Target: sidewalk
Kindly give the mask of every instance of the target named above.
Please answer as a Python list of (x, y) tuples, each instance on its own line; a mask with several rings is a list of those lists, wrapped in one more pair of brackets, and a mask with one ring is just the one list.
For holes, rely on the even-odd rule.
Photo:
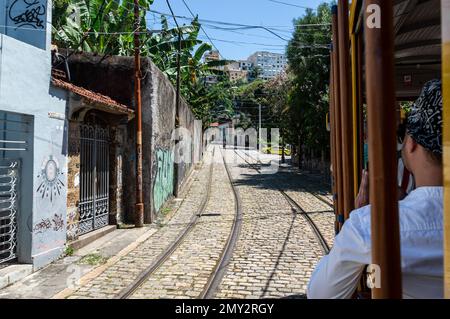
[(197, 177), (197, 170), (194, 170), (188, 178), (184, 187), (181, 191), (179, 198), (174, 198), (167, 203), (162, 210), (164, 211), (153, 225), (146, 225), (142, 228), (117, 229), (111, 232), (89, 244), (75, 251), (69, 256), (65, 256), (46, 267), (36, 272), (29, 275), (15, 283), (0, 290), (0, 298), (15, 299), (40, 299), (63, 298), (78, 288), (77, 286), (86, 282), (94, 278), (100, 274), (106, 269), (118, 261), (122, 257), (134, 250), (141, 244), (164, 228), (162, 228), (173, 216), (177, 211), (183, 199), (187, 195), (192, 183)]
[(108, 234), (94, 242), (74, 252), (72, 256), (67, 256), (32, 274), (12, 285), (0, 290), (0, 298), (10, 298), (14, 299), (31, 298), (50, 298), (67, 287), (78, 278), (88, 273), (96, 268), (105, 264), (120, 252), (133, 243), (142, 236), (150, 236), (156, 231), (155, 227), (148, 226), (143, 228), (123, 229), (118, 229)]

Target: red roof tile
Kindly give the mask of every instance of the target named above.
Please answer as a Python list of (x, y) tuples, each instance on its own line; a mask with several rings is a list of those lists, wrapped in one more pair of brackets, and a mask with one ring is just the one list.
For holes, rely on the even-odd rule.
[(135, 112), (126, 106), (114, 100), (109, 97), (86, 89), (73, 84), (54, 77), (53, 76), (51, 81), (54, 86), (70, 91), (84, 98), (87, 103), (94, 104), (99, 104), (119, 113), (128, 114), (132, 114)]

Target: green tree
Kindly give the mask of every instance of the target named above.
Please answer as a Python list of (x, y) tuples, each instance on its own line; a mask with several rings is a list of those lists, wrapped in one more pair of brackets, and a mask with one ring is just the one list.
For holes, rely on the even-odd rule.
[[(326, 114), (328, 110), (329, 68), (329, 44), (331, 40), (331, 33), (329, 24), (331, 23), (331, 8), (330, 4), (325, 3), (318, 6), (317, 11), (307, 10), (304, 16), (294, 20), (295, 30), (287, 49), (287, 55), (290, 67), (289, 72), (293, 76), (292, 87), (289, 96), (289, 107), (288, 111), (290, 120), (289, 127), (291, 142), (296, 144), (298, 151), (303, 150), (303, 154), (312, 153), (317, 157), (321, 154), (327, 154), (329, 150), (329, 134), (326, 130)], [(303, 24), (325, 24), (327, 25), (304, 28)]]
[(233, 119), (236, 115), (233, 102), (232, 85), (225, 75), (219, 75), (219, 80), (216, 84), (206, 85), (200, 81), (198, 81), (192, 86), (192, 90), (189, 102), (196, 116), (203, 121), (204, 128), (208, 127), (213, 122)]
[(292, 90), (292, 79), (287, 74), (283, 72), (271, 80), (266, 82), (265, 85), (266, 102), (268, 106), (269, 113), (275, 127), (280, 130), (280, 137), (282, 161), (284, 164), (285, 158), (285, 153), (284, 151), (286, 144), (291, 138), (293, 132), (289, 132), (289, 123), (290, 119), (289, 108), (289, 95)]
[[(168, 77), (175, 85), (177, 76), (177, 59), (180, 47), (180, 63), (181, 93), (194, 108), (195, 112), (208, 123), (212, 119), (205, 114), (214, 109), (217, 116), (226, 117), (232, 116), (231, 100), (223, 90), (230, 84), (225, 82), (217, 86), (203, 88), (203, 78), (209, 74), (220, 73), (216, 68), (225, 65), (231, 61), (222, 60), (205, 62), (202, 58), (205, 53), (212, 49), (211, 44), (201, 42), (198, 38), (200, 27), (197, 16), (189, 25), (184, 25), (179, 28), (169, 28), (167, 17), (161, 16), (162, 31), (154, 33), (147, 29), (145, 14), (145, 10), (140, 10), (141, 28), (140, 38), (141, 46), (141, 55), (150, 58)], [(115, 55), (130, 56), (134, 54), (134, 0), (59, 0), (54, 3), (53, 40), (60, 47), (109, 55)], [(139, 0), (140, 8), (149, 9), (154, 0)]]
[[(53, 38), (58, 46), (81, 51), (113, 54), (130, 53), (133, 41), (134, 19), (134, 14), (133, 10), (134, 4), (133, 0), (72, 0), (68, 3), (62, 0), (60, 10), (65, 9), (64, 14), (59, 14), (53, 22)], [(149, 9), (154, 0), (139, 0), (139, 4), (141, 8)], [(141, 25), (145, 31), (146, 29), (145, 11), (141, 9)], [(141, 34), (141, 39), (145, 44), (146, 34)]]

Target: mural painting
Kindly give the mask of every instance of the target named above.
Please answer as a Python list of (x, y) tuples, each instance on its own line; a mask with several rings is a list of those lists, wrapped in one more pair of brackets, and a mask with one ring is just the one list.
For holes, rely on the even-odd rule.
[(173, 192), (174, 166), (174, 153), (170, 150), (156, 150), (156, 158), (157, 168), (153, 191), (153, 203), (155, 212), (158, 212), (161, 207), (167, 199)]
[(61, 196), (64, 190), (65, 186), (63, 180), (64, 173), (61, 171), (59, 163), (57, 159), (50, 155), (49, 157), (45, 158), (42, 164), (41, 169), (41, 173), (37, 176), (40, 181), (39, 185), (36, 191), (39, 194), (44, 198), (46, 197), (50, 199), (50, 203), (57, 197)]

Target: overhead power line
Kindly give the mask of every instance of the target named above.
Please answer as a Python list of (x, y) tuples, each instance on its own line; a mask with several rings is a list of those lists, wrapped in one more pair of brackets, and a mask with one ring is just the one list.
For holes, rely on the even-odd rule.
[[(201, 29), (208, 39), (213, 47), (220, 53), (218, 54), (224, 58), (217, 47), (209, 36), (207, 32), (205, 30), (201, 24), (200, 27)], [(188, 10), (191, 14), (194, 19), (196, 17), (190, 8), (185, 0), (182, 0), (184, 4)]]
[[(291, 28), (296, 27), (310, 27), (325, 26), (329, 26), (332, 24), (328, 23), (304, 24), (295, 24), (291, 26), (275, 26), (257, 25), (253, 25), (237, 23), (224, 21), (205, 19), (199, 19), (199, 21), (203, 21), (203, 22), (222, 25), (235, 26), (241, 27), (260, 28), (270, 28), (270, 29), (278, 27), (287, 27)], [(170, 15), (172, 14), (162, 12), (155, 10), (150, 9), (149, 12), (151, 12), (162, 15)], [(177, 15), (176, 17), (182, 19), (188, 20), (192, 20), (192, 18), (184, 16)]]
[(295, 4), (288, 3), (280, 1), (272, 0), (267, 0), (274, 3), (276, 3), (281, 4), (289, 6), (301, 8), (305, 9), (316, 10), (316, 9), (310, 7), (297, 5)]
[[(204, 22), (214, 24), (220, 24), (224, 25), (233, 26), (243, 27), (257, 29), (263, 29), (279, 38), (283, 40), (288, 41), (288, 40), (284, 38), (275, 32), (271, 30), (271, 29), (261, 25), (250, 25), (234, 23), (204, 19), (198, 19), (199, 22)], [(176, 17), (180, 19), (184, 19), (187, 20), (192, 21), (192, 18), (184, 16), (181, 16), (177, 15)], [(166, 13), (154, 10), (150, 10), (148, 11), (163, 15), (171, 15)]]
[[(224, 39), (212, 38), (216, 41), (234, 44), (238, 44), (257, 45), (271, 47), (285, 47), (289, 44), (272, 44), (258, 43), (241, 41), (231, 40), (226, 40)], [(328, 44), (312, 44), (302, 45), (301, 42), (294, 41), (291, 43), (298, 44), (293, 46), (295, 47), (306, 48), (328, 48)]]

